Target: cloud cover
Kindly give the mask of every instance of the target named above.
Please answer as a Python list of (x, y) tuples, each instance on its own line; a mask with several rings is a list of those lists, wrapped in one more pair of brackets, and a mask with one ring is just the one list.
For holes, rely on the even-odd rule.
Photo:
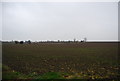
[(118, 7), (117, 2), (34, 2), (28, 3), (30, 2), (3, 2), (2, 7), (3, 11), (1, 12), (3, 13), (2, 17), (3, 27), (2, 32), (3, 40), (29, 40), (27, 39), (36, 40), (73, 40), (73, 38), (75, 38), (79, 40), (82, 38), (87, 37), (88, 40), (118, 40)]

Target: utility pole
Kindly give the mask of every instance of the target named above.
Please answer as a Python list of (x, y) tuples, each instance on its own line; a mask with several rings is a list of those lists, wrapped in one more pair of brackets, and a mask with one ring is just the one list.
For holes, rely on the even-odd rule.
[(84, 42), (88, 41), (87, 40), (86, 36), (84, 39)]
[(76, 42), (76, 39), (74, 37), (74, 42)]

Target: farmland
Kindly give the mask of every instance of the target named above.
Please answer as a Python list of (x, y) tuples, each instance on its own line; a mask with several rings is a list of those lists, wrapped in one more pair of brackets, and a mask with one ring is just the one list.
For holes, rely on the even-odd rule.
[(119, 76), (118, 71), (119, 67), (118, 66), (118, 50), (117, 43), (89, 43), (85, 42), (87, 43), (39, 43), (23, 44), (3, 43), (2, 47), (3, 73), (3, 79), (103, 79), (110, 78), (108, 79), (116, 78)]

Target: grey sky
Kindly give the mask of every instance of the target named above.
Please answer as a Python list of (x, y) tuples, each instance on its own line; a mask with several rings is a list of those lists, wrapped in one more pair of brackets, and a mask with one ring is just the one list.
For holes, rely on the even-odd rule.
[(2, 19), (3, 23), (2, 27), (2, 39), (5, 40), (29, 40), (27, 39), (36, 40), (73, 40), (73, 38), (75, 38), (79, 40), (85, 37), (87, 37), (88, 40), (118, 40), (118, 7), (117, 2), (79, 2), (75, 3), (71, 2), (72, 3), (68, 2), (67, 3), (63, 2), (56, 3), (56, 2), (39, 3), (31, 2), (32, 3), (26, 2), (22, 2), (24, 3), (18, 2), (4, 2), (2, 5)]
[(0, 1), (0, 40), (2, 40), (2, 3)]

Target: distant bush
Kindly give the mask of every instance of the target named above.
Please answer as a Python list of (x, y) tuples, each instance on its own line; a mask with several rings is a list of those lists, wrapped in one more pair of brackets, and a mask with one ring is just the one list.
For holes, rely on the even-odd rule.
[(25, 42), (21, 41), (20, 40), (20, 44), (23, 44)]
[(18, 44), (20, 42), (16, 41), (15, 40), (15, 44)]

